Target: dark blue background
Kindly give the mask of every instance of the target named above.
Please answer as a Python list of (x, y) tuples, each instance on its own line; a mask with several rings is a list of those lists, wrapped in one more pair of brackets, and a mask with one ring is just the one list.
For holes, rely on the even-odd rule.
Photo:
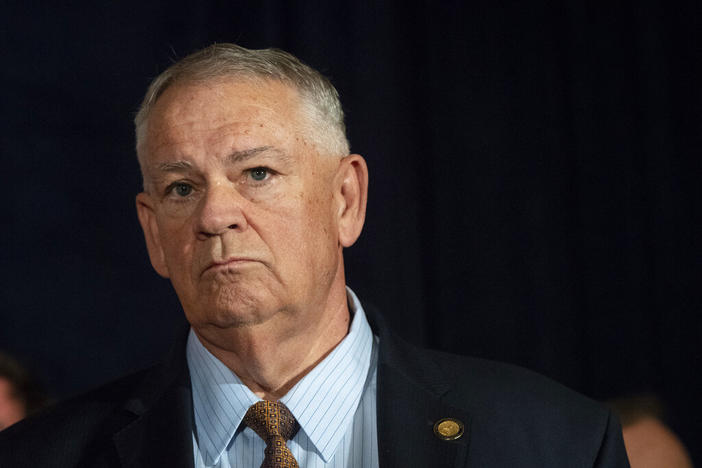
[(132, 119), (149, 81), (172, 61), (214, 41), (236, 42), (251, 48), (274, 46), (289, 50), (329, 76), (342, 93), (353, 150), (367, 157), (371, 173), (369, 212), (363, 237), (347, 254), (348, 282), (364, 300), (376, 303), (403, 336), (423, 345), (517, 363), (547, 374), (592, 397), (605, 398), (645, 390), (658, 392), (670, 405), (671, 423), (699, 458), (701, 333), (700, 200), (701, 12), (697, 2), (549, 2), (483, 1), (471, 2), (165, 2), (76, 2), (57, 7), (23, 1), (0, 8), (0, 140), (6, 208), (2, 217), (0, 347), (32, 362), (55, 396), (64, 397), (155, 361), (164, 353), (183, 317), (170, 284), (151, 271), (133, 205), (141, 182), (133, 148)]

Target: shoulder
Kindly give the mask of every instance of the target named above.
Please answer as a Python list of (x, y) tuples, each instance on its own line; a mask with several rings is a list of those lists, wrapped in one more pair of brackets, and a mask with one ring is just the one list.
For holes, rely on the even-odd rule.
[(508, 412), (512, 420), (518, 415), (523, 418), (535, 418), (542, 421), (552, 418), (572, 419), (580, 425), (585, 422), (605, 425), (608, 417), (608, 410), (598, 403), (547, 377), (527, 369), (506, 363), (433, 351), (419, 351), (439, 370), (446, 380), (447, 390), (444, 398), (459, 406), (466, 406), (466, 409), (489, 413), (498, 417), (504, 412)]
[[(119, 428), (129, 423), (132, 413), (123, 410), (136, 390), (154, 370), (150, 368), (124, 377), (85, 393), (55, 404), (39, 413), (16, 424), (0, 433), (0, 466), (22, 466), (23, 461), (30, 459), (36, 462), (46, 461), (46, 466), (69, 466), (71, 461), (79, 459), (102, 440), (108, 439)], [(65, 463), (57, 462), (62, 459)]]
[[(524, 466), (584, 466), (627, 466), (621, 439), (621, 431), (616, 417), (600, 404), (540, 374), (514, 365), (418, 348), (399, 339), (385, 335), (388, 340), (384, 367), (386, 374), (401, 373), (403, 382), (424, 389), (427, 395), (433, 395), (443, 404), (466, 416), (466, 424), (470, 432), (471, 460), (481, 466), (507, 466), (515, 456), (524, 462)], [(538, 465), (531, 463), (538, 460)]]
[(439, 396), (443, 402), (497, 422), (507, 417), (511, 425), (527, 421), (537, 426), (548, 424), (568, 427), (599, 426), (604, 429), (610, 416), (609, 411), (600, 404), (549, 378), (527, 369), (518, 366), (500, 362), (420, 348), (403, 340), (390, 331), (376, 312), (372, 314), (373, 325), (380, 338), (380, 365), (387, 372), (402, 375), (402, 379), (414, 386)]
[(502, 362), (457, 355), (431, 350), (417, 350), (416, 352), (423, 355), (427, 362), (435, 366), (451, 383), (452, 388), (448, 393), (468, 394), (484, 403), (492, 399), (515, 401), (524, 403), (523, 399), (538, 401), (546, 401), (554, 405), (566, 404), (585, 407), (590, 410), (594, 408), (601, 408), (599, 404), (555, 381), (543, 375), (522, 367)]

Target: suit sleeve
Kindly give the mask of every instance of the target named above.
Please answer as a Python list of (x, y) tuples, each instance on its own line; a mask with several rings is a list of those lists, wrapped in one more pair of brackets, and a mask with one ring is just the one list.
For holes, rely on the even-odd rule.
[(630, 468), (628, 459), (624, 445), (622, 434), (622, 430), (617, 418), (610, 409), (606, 429), (600, 449), (594, 465), (595, 468)]

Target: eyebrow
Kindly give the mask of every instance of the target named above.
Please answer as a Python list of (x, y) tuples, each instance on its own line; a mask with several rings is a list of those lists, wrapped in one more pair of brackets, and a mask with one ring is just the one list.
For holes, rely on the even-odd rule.
[(176, 161), (174, 162), (169, 162), (158, 164), (155, 168), (160, 172), (178, 172), (188, 170), (193, 167), (189, 162), (185, 161)]
[[(247, 160), (262, 153), (267, 152), (275, 153), (278, 157), (284, 161), (289, 160), (289, 157), (283, 152), (272, 146), (263, 146), (239, 151), (234, 151), (225, 158), (230, 164), (242, 162)], [(158, 164), (155, 169), (159, 172), (180, 172), (192, 169), (192, 165), (189, 161), (179, 160), (180, 161), (167, 162)]]
[(228, 163), (237, 163), (248, 160), (253, 157), (262, 153), (267, 152), (272, 153), (280, 159), (285, 162), (290, 159), (288, 155), (279, 149), (272, 146), (263, 146), (240, 151), (236, 151), (227, 156)]

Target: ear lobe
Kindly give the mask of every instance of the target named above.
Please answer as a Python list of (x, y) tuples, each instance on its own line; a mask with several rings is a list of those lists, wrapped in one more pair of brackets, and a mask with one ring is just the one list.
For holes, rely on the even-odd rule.
[(142, 192), (136, 196), (136, 205), (138, 218), (144, 233), (148, 253), (153, 267), (159, 275), (165, 278), (169, 278), (169, 273), (159, 235), (159, 231), (155, 213), (153, 207), (153, 202), (150, 195), (146, 192)]
[(368, 183), (368, 170), (365, 160), (359, 155), (353, 154), (342, 159), (338, 174), (340, 180), (337, 186), (337, 194), (339, 203), (337, 212), (338, 218), (339, 242), (344, 247), (350, 247), (360, 235), (365, 219)]

